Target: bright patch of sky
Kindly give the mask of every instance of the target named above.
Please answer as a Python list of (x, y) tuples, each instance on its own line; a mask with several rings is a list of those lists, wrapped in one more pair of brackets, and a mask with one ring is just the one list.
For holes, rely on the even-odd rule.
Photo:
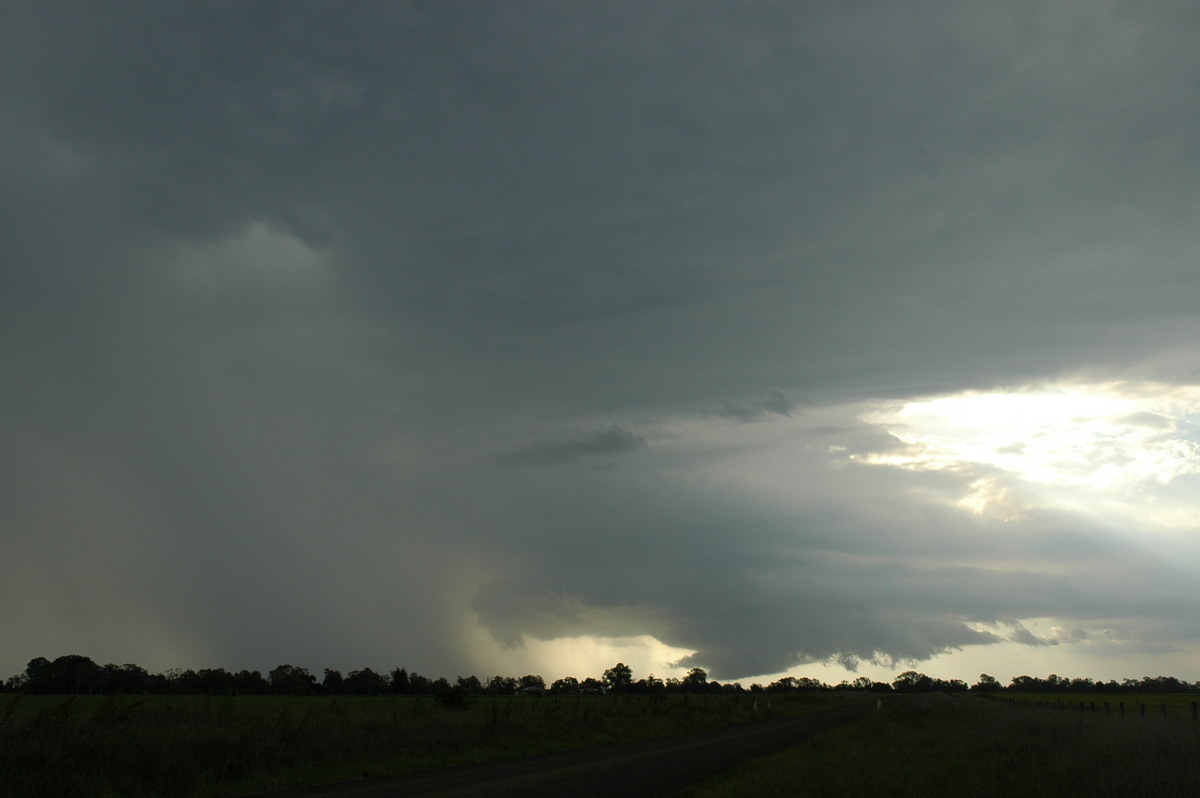
[(962, 505), (980, 513), (1000, 497), (1001, 483), (1022, 484), (1044, 504), (1074, 503), (1082, 492), (1102, 501), (1138, 505), (1160, 524), (1191, 525), (1199, 521), (1189, 499), (1166, 490), (1176, 479), (1200, 473), (1200, 446), (1194, 438), (1200, 414), (1200, 387), (1111, 382), (1095, 384), (1053, 384), (1010, 391), (974, 392), (917, 400), (863, 414), (864, 420), (884, 428), (906, 445), (901, 450), (868, 455), (864, 462), (919, 471), (957, 469), (967, 464), (993, 466), (996, 474), (971, 482), (971, 490), (960, 499)]

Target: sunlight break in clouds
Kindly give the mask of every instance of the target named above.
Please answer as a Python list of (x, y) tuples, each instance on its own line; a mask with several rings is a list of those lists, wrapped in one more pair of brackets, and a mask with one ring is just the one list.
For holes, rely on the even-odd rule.
[[(1179, 477), (1200, 473), (1200, 445), (1193, 439), (1200, 414), (1200, 387), (1118, 383), (1057, 384), (1019, 389), (1011, 392), (974, 392), (908, 402), (897, 408), (865, 413), (864, 420), (887, 429), (906, 446), (898, 451), (867, 456), (865, 462), (920, 471), (951, 469), (967, 464), (981, 464), (998, 470), (1000, 477), (976, 480), (959, 504), (981, 513), (991, 498), (999, 497), (998, 480), (1039, 487), (1040, 502), (1054, 504), (1055, 494), (1072, 495), (1077, 489), (1104, 499), (1144, 505)], [(1164, 503), (1149, 509), (1159, 522), (1190, 522), (1192, 514), (1163, 495)]]

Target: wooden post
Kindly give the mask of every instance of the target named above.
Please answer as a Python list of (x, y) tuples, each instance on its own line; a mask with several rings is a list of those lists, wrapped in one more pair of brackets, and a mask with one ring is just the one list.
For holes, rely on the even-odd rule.
[(1145, 718), (1145, 712), (1146, 708), (1144, 702), (1139, 702), (1139, 712), (1141, 717)]
[(1193, 721), (1197, 721), (1198, 718), (1200, 718), (1200, 713), (1198, 713), (1198, 709), (1197, 702), (1193, 701), (1191, 704), (1191, 717)]

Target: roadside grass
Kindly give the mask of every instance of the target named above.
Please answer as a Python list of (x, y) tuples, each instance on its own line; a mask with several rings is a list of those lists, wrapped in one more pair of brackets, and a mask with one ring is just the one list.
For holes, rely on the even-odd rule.
[(742, 694), (705, 696), (618, 696), (476, 697), (464, 708), (449, 708), (428, 697), (322, 697), (14, 696), (0, 701), (0, 795), (10, 798), (147, 798), (158, 795), (179, 798), (244, 795), (621, 742), (649, 739), (732, 725), (774, 715), (814, 712), (843, 702), (838, 696), (765, 697)]
[(755, 761), (684, 794), (697, 798), (720, 798), (724, 796), (1022, 796), (1153, 796), (1157, 798), (1200, 795), (1200, 725), (1181, 713), (1126, 716), (1074, 709), (1050, 708), (970, 697), (937, 696), (928, 698), (883, 698), (882, 707), (854, 724), (825, 733), (791, 749)]

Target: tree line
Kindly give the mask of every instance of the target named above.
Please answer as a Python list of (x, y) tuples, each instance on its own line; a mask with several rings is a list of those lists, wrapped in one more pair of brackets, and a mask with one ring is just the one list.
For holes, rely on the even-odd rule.
[(52, 660), (40, 657), (30, 661), (25, 670), (0, 684), (0, 692), (69, 695), (105, 694), (170, 695), (422, 695), (447, 696), (537, 694), (795, 692), (848, 691), (873, 692), (1005, 692), (1140, 693), (1200, 693), (1200, 682), (1191, 683), (1166, 676), (1104, 681), (1081, 678), (1016, 676), (1006, 686), (985, 672), (975, 684), (931, 677), (913, 670), (899, 674), (890, 684), (861, 677), (832, 686), (810, 677), (784, 677), (767, 685), (711, 682), (705, 669), (694, 668), (681, 678), (648, 676), (635, 680), (631, 667), (619, 662), (596, 677), (563, 677), (547, 685), (541, 675), (494, 676), (484, 681), (475, 676), (458, 677), (453, 683), (443, 677), (432, 679), (401, 667), (385, 673), (365, 668), (345, 673), (325, 668), (321, 678), (302, 667), (285, 664), (271, 669), (265, 676), (258, 670), (227, 671), (222, 668), (174, 669), (154, 674), (135, 664), (100, 665), (83, 655), (65, 655)]

